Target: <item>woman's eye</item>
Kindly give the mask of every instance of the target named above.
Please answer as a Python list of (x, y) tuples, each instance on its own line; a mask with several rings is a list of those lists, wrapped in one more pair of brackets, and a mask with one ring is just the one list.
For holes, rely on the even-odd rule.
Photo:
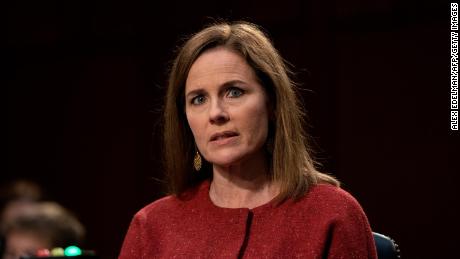
[(195, 97), (191, 100), (191, 103), (194, 105), (199, 105), (203, 103), (204, 103), (205, 99), (205, 97), (203, 96), (197, 96)]
[(241, 96), (243, 93), (243, 91), (241, 89), (237, 88), (231, 88), (229, 89), (228, 90), (228, 97), (233, 98)]

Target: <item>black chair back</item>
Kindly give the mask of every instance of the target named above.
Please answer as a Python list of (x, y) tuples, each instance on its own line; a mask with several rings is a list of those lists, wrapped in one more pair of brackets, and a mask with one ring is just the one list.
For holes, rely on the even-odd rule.
[(400, 251), (398, 246), (394, 241), (394, 240), (389, 237), (386, 236), (379, 233), (373, 232), (373, 234), (377, 250), (378, 258), (381, 259), (400, 259)]

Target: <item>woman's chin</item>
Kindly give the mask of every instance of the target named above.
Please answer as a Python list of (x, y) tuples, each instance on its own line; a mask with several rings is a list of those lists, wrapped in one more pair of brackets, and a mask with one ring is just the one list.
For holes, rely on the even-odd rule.
[(215, 166), (222, 167), (229, 167), (237, 164), (240, 162), (244, 159), (244, 155), (240, 154), (230, 154), (220, 155), (214, 154), (211, 156), (206, 160)]
[(259, 159), (259, 157), (254, 155), (258, 153), (256, 152), (252, 152), (252, 150), (247, 150), (243, 151), (239, 150), (224, 150), (226, 151), (217, 152), (213, 152), (209, 154), (206, 158), (206, 160), (215, 166), (222, 167), (226, 167), (235, 166), (242, 163), (244, 161), (245, 161), (253, 159)]
[(242, 159), (220, 159), (222, 160), (218, 160), (208, 161), (214, 166), (221, 167), (225, 167), (223, 168), (234, 166), (238, 164), (241, 160)]

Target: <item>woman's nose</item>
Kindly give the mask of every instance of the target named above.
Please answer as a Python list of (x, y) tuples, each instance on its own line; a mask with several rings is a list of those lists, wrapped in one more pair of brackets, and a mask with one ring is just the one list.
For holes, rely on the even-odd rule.
[(222, 124), (228, 121), (229, 117), (224, 105), (223, 104), (220, 100), (216, 100), (212, 102), (211, 103), (211, 104), (209, 112), (209, 118), (211, 123), (214, 124)]

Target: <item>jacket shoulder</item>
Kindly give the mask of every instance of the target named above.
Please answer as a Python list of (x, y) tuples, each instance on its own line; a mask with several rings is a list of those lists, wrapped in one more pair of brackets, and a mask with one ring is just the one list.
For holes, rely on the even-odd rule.
[(163, 197), (152, 202), (141, 209), (136, 213), (134, 217), (137, 218), (144, 219), (154, 217), (154, 216), (167, 215), (176, 210), (180, 205), (181, 201), (176, 197), (172, 195), (168, 195), (168, 196)]
[(363, 215), (364, 211), (358, 201), (350, 193), (339, 187), (327, 184), (319, 184), (314, 186), (310, 189), (302, 200), (305, 201), (301, 202), (308, 206), (314, 206), (317, 210), (331, 212), (329, 213), (340, 215), (355, 214), (359, 214)]

